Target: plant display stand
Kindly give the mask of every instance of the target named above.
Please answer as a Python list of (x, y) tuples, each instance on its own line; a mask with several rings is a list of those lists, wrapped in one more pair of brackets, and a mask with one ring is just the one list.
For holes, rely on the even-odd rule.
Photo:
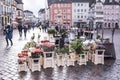
[(76, 56), (75, 52), (71, 53), (70, 54), (71, 59), (75, 62), (76, 60)]
[(86, 54), (81, 54), (80, 53), (79, 58), (78, 64), (81, 65), (86, 65), (87, 63)]
[(18, 66), (18, 70), (19, 72), (23, 71), (27, 71), (27, 66), (25, 61), (23, 64), (19, 64)]
[(72, 59), (70, 55), (67, 55), (67, 57), (66, 61), (67, 59), (66, 64), (68, 66), (75, 66), (74, 59)]
[(104, 64), (104, 54), (105, 50), (103, 49), (96, 49), (93, 54), (92, 57), (92, 62), (95, 64)]
[(35, 71), (40, 71), (41, 69), (40, 62), (40, 58), (29, 58), (29, 60), (28, 65), (30, 69), (33, 73)]
[(90, 60), (88, 58), (89, 54), (89, 50), (85, 50), (83, 51), (86, 56), (86, 61)]
[(54, 52), (44, 52), (44, 62), (43, 67), (46, 68), (52, 67), (53, 69), (54, 65)]
[(62, 55), (58, 55), (57, 53), (57, 57), (56, 62), (57, 66), (65, 66), (65, 62), (64, 55), (60, 54)]
[(27, 71), (27, 65), (25, 59), (26, 58), (19, 58), (18, 61), (18, 70), (19, 72), (23, 71)]
[(40, 59), (41, 61), (40, 56), (42, 54), (42, 50), (38, 49), (34, 49), (31, 53), (32, 54), (27, 54), (30, 55), (28, 61), (28, 65), (30, 69), (32, 72), (36, 71), (40, 71), (41, 69)]

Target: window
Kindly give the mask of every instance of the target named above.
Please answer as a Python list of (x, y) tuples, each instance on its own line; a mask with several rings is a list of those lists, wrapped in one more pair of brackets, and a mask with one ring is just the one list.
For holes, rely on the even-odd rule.
[(80, 5), (78, 2), (78, 7)]
[(80, 5), (83, 6), (83, 4)]
[(18, 11), (18, 16), (20, 16), (20, 11)]
[(68, 4), (68, 7), (70, 7), (70, 4)]
[(70, 19), (70, 15), (69, 16), (68, 14), (67, 19)]
[(74, 9), (74, 12), (76, 12), (76, 9)]
[(76, 6), (76, 3), (74, 3), (74, 6)]
[(83, 17), (86, 18), (86, 16)]
[(77, 11), (78, 12), (80, 12), (79, 8)]
[(62, 17), (65, 19), (66, 19), (66, 16)]
[(81, 9), (81, 12), (83, 12), (83, 9)]
[(66, 12), (66, 10), (63, 10), (63, 12)]
[(86, 12), (86, 9), (83, 11)]
[(70, 9), (68, 9), (68, 13), (70, 13)]
[(55, 8), (54, 13), (57, 13), (57, 10)]
[(80, 17), (83, 18), (83, 16)]
[(78, 15), (78, 20), (80, 18)]

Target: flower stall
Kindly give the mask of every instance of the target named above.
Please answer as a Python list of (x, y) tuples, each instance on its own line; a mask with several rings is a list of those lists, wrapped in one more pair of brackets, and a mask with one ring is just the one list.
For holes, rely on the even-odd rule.
[(18, 56), (19, 57), (18, 60), (18, 70), (19, 72), (23, 71), (27, 71), (27, 70), (26, 57), (25, 59), (22, 53), (19, 53)]
[(41, 49), (42, 48), (44, 52), (43, 51), (44, 61), (43, 67), (45, 68), (52, 67), (53, 69), (54, 65), (54, 51), (55, 45), (53, 44), (47, 43), (45, 43), (41, 45)]
[(40, 61), (40, 56), (42, 52), (43, 54), (43, 51), (39, 49), (35, 49), (31, 50), (32, 51), (28, 54), (29, 56), (29, 60), (28, 65), (30, 69), (32, 72), (36, 71), (40, 71), (41, 69), (41, 67), (40, 64), (41, 66)]
[(94, 45), (92, 49), (93, 51), (92, 58), (92, 62), (94, 62), (94, 64), (104, 64), (104, 57), (105, 47), (102, 45)]

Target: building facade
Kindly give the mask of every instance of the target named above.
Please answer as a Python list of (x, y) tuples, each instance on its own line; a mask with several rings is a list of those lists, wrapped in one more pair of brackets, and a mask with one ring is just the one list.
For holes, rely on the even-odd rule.
[(26, 10), (24, 12), (24, 24), (33, 25), (33, 24), (35, 21), (35, 19), (34, 21), (35, 17), (32, 11)]
[(93, 24), (93, 28), (100, 28), (104, 27), (104, 11), (103, 2), (100, 0), (96, 0), (96, 2), (92, 4), (91, 9), (90, 7), (91, 11), (90, 9), (91, 12), (89, 12), (93, 15), (90, 17), (90, 20), (94, 21), (93, 22), (92, 26)]
[(39, 22), (44, 23), (44, 21), (46, 20), (46, 16), (45, 12), (46, 14), (45, 9), (40, 9), (38, 13)]
[[(56, 1), (58, 0), (54, 1), (50, 6), (50, 20), (53, 24), (57, 23), (58, 24), (67, 24), (72, 25), (72, 2), (69, 0), (64, 0), (66, 1), (62, 0)], [(58, 20), (58, 17), (62, 17), (60, 18), (59, 19), (61, 20)]]
[(24, 13), (23, 12), (24, 8), (23, 10), (23, 4), (22, 0), (16, 0), (17, 4), (16, 19), (18, 23), (22, 23), (23, 21)]
[(72, 24), (73, 26), (82, 27), (86, 27), (88, 23), (89, 11), (89, 1), (87, 0), (73, 0), (72, 3)]
[(12, 8), (12, 23), (14, 28), (16, 28), (18, 24), (18, 22), (16, 20), (17, 14), (16, 16), (17, 8), (17, 4), (16, 0), (12, 0), (12, 6), (11, 4)]
[(120, 7), (119, 3), (114, 0), (106, 0), (104, 4), (104, 24), (105, 28), (119, 28), (120, 18)]
[(0, 8), (1, 6), (0, 11), (0, 23), (1, 27), (0, 25), (1, 29), (5, 27), (7, 24), (8, 23), (10, 23), (11, 22), (12, 14), (11, 6), (12, 2), (11, 0), (1, 0), (0, 3)]

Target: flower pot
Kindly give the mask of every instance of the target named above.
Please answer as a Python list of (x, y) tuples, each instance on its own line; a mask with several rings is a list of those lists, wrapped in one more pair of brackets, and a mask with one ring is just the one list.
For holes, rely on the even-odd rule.
[(79, 58), (78, 63), (80, 65), (86, 65), (87, 63), (86, 54), (79, 54)]
[(63, 54), (57, 54), (56, 62), (57, 66), (65, 66), (65, 59)]
[(67, 55), (66, 64), (68, 66), (74, 66), (75, 65), (74, 60), (75, 59), (72, 59), (71, 55)]
[(105, 50), (103, 49), (96, 49), (92, 55), (92, 62), (95, 64), (104, 64), (104, 54)]

